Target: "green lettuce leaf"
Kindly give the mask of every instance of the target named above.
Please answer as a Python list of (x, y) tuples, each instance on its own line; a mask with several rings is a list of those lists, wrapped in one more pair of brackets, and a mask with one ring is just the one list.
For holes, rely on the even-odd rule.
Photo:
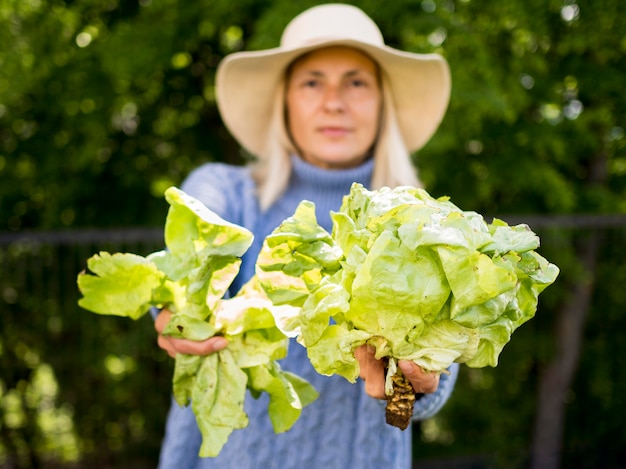
[(167, 292), (158, 288), (164, 284), (165, 276), (155, 264), (138, 255), (117, 253), (112, 255), (106, 252), (100, 252), (89, 259), (87, 265), (91, 274), (84, 272), (78, 276), (78, 286), (84, 296), (79, 301), (78, 305), (97, 314), (122, 316), (137, 319), (144, 315), (151, 305), (166, 302), (172, 298)]
[(231, 433), (236, 429), (245, 428), (248, 424), (248, 418), (243, 409), (247, 385), (247, 374), (236, 365), (232, 352), (228, 348), (216, 353), (203, 357), (195, 378), (195, 384), (192, 389), (191, 396), (191, 403), (200, 431), (203, 436), (201, 447), (199, 453), (199, 457), (214, 457), (218, 455)]
[(305, 381), (293, 374), (282, 371), (278, 363), (274, 362), (271, 367), (252, 367), (247, 369), (251, 389), (269, 394), (269, 400), (268, 413), (274, 429), (276, 433), (281, 433), (290, 429), (299, 417), (303, 408), (318, 397), (317, 392)]
[[(377, 358), (387, 357), (390, 371), (398, 359), (411, 360), (430, 371), (443, 372), (455, 361), (475, 367), (496, 366), (499, 355), (516, 328), (535, 316), (540, 292), (556, 280), (560, 269), (535, 252), (540, 240), (526, 225), (510, 226), (498, 219), (489, 224), (476, 212), (462, 211), (447, 198), (433, 198), (425, 190), (406, 187), (370, 191), (355, 183), (337, 213), (331, 213), (333, 229), (329, 239), (315, 224), (314, 208), (310, 202), (303, 202), (292, 216), (269, 236), (259, 256), (257, 274), (261, 285), (274, 303), (296, 308), (284, 322), (288, 331), (297, 334), (316, 370), (323, 375), (338, 374), (353, 382), (358, 376), (358, 363), (353, 356), (355, 348), (365, 343), (375, 346)], [(332, 262), (324, 264), (318, 250), (320, 241), (332, 256)]]
[(317, 224), (313, 202), (302, 201), (293, 216), (283, 221), (279, 227), (263, 241), (264, 248), (258, 256), (256, 264), (256, 274), (268, 297), (277, 305), (301, 306), (310, 292), (318, 286), (323, 276), (331, 274), (340, 268), (341, 251), (334, 245), (331, 235)]
[[(201, 457), (217, 456), (233, 431), (247, 426), (248, 420), (243, 407), (247, 388), (254, 396), (263, 391), (270, 394), (269, 415), (276, 432), (285, 432), (296, 422), (303, 408), (316, 398), (316, 392), (308, 382), (280, 369), (276, 360), (286, 357), (289, 337), (276, 325), (274, 317), (282, 317), (281, 324), (286, 331), (296, 309), (289, 305), (274, 306), (254, 276), (234, 298), (225, 299), (224, 295), (239, 271), (242, 256), (252, 243), (252, 233), (242, 227), (226, 222), (195, 199), (173, 186), (164, 193), (170, 205), (165, 225), (166, 249), (143, 257), (134, 254), (101, 252), (88, 260), (88, 271), (78, 275), (77, 284), (83, 296), (79, 301), (80, 306), (95, 313), (140, 318), (153, 307), (166, 307), (174, 313), (162, 333), (171, 337), (202, 341), (218, 334), (229, 340), (229, 346), (220, 352), (206, 356), (177, 354), (172, 381), (172, 392), (177, 403), (182, 406), (191, 405), (202, 436)], [(317, 270), (317, 277), (330, 268), (338, 269), (338, 261), (328, 249), (330, 236), (310, 223), (310, 229), (302, 239), (313, 244), (302, 244), (302, 252), (294, 254), (298, 260), (308, 262), (308, 269), (297, 271), (298, 275)]]

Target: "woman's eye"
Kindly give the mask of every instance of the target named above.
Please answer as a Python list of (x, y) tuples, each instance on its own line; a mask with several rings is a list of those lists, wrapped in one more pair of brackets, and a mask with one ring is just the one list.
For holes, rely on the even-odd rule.
[(354, 79), (349, 82), (350, 86), (354, 88), (359, 88), (366, 87), (369, 85), (368, 84), (365, 80), (359, 79)]
[(318, 86), (319, 86), (319, 81), (315, 80), (308, 80), (303, 83), (303, 85), (304, 87), (309, 88), (314, 88)]

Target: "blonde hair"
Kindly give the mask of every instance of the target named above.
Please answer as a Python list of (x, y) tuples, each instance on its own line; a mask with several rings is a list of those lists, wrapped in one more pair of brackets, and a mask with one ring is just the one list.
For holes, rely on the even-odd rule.
[(384, 186), (392, 187), (405, 186), (423, 187), (419, 179), (417, 167), (413, 164), (410, 153), (406, 146), (397, 121), (393, 100), (388, 80), (383, 72), (381, 76), (383, 99), (383, 108), (379, 133), (374, 150), (374, 167), (372, 179), (372, 189), (378, 189)]
[(271, 114), (264, 150), (252, 164), (252, 175), (257, 185), (257, 193), (261, 209), (264, 211), (274, 203), (287, 188), (291, 171), (291, 165), (290, 154), (297, 152), (288, 135), (285, 119), (285, 77), (277, 87)]
[[(287, 132), (285, 109), (285, 97), (286, 75), (277, 87), (264, 151), (252, 165), (252, 174), (257, 184), (257, 193), (262, 211), (269, 208), (287, 188), (291, 171), (291, 154), (298, 153)], [(383, 71), (381, 75), (381, 83), (383, 102), (379, 134), (373, 148), (374, 167), (372, 179), (372, 189), (378, 189), (385, 186), (391, 187), (406, 186), (422, 187), (417, 169), (412, 163), (411, 156), (405, 144), (397, 120), (388, 81)]]

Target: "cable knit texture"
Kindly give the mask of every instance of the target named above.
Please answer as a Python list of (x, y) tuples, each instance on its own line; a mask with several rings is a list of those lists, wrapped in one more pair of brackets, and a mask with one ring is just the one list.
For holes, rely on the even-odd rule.
[[(198, 458), (201, 437), (190, 407), (182, 408), (172, 401), (158, 468), (165, 469), (349, 469), (411, 469), (411, 428), (402, 431), (385, 423), (384, 402), (367, 396), (360, 380), (353, 384), (339, 376), (321, 376), (313, 369), (302, 346), (292, 340), (287, 358), (281, 361), (282, 367), (301, 376), (313, 384), (320, 394), (318, 400), (304, 409), (300, 418), (287, 433), (275, 434), (267, 414), (268, 397), (264, 394), (258, 399), (247, 396), (245, 408), (251, 422), (247, 428), (234, 431), (217, 458)], [(315, 201), (318, 221), (326, 230), (331, 230), (330, 211), (338, 210), (352, 183), (359, 182), (368, 187), (371, 180), (373, 165), (371, 160), (356, 168), (343, 170), (326, 170), (307, 164), (294, 156), (291, 182), (283, 196), (264, 213), (260, 212), (255, 194), (255, 187), (248, 168), (215, 163), (206, 164), (193, 171), (180, 188), (200, 200), (225, 219), (250, 229), (255, 235), (254, 243), (243, 259), (240, 275), (233, 284), (233, 294), (254, 272), (254, 263), (264, 238), (286, 218), (292, 215), (301, 200)], [(447, 374), (442, 375), (438, 391), (416, 402), (414, 419), (426, 419), (435, 414), (447, 400), (454, 386), (458, 370), (456, 363)]]

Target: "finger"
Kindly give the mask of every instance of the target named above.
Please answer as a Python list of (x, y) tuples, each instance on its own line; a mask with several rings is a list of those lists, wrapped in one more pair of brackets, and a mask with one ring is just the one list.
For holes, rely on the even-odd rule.
[(208, 355), (219, 351), (225, 348), (228, 344), (228, 340), (223, 337), (217, 336), (203, 341), (194, 341), (168, 337), (166, 339), (177, 353), (180, 353), (194, 355)]
[(165, 337), (161, 335), (159, 335), (157, 339), (158, 346), (162, 349), (166, 351), (170, 357), (175, 358), (176, 356), (176, 351), (173, 347), (169, 340)]
[(362, 345), (357, 348), (354, 353), (356, 358), (359, 363), (360, 370), (359, 375), (362, 379), (365, 379), (371, 375), (374, 375), (378, 369), (385, 369), (381, 361), (375, 358), (375, 348), (370, 345)]
[(367, 359), (369, 354), (367, 345), (363, 345), (356, 348), (354, 352), (355, 357), (359, 363), (359, 376), (361, 379), (365, 379), (367, 363)]
[(421, 367), (410, 361), (404, 360), (400, 360), (398, 363), (398, 367), (401, 371), (411, 383), (415, 391), (419, 393), (429, 394), (434, 392), (437, 390), (439, 383), (439, 373), (429, 372), (424, 371)]
[(164, 329), (169, 321), (172, 313), (167, 309), (162, 309), (157, 316), (154, 323), (154, 327), (160, 335)]
[(385, 386), (384, 371), (383, 367), (379, 372), (371, 373), (365, 380), (365, 390), (368, 395), (373, 398), (378, 399), (386, 399), (384, 384)]
[(384, 386), (385, 382), (384, 367), (382, 361), (375, 358), (375, 347), (369, 346), (361, 346), (355, 350), (355, 356), (359, 362), (360, 370), (360, 376), (365, 382), (365, 390), (368, 395), (377, 399), (385, 399), (385, 395)]
[(155, 321), (155, 328), (159, 335), (157, 341), (159, 347), (163, 349), (173, 358), (179, 353), (195, 355), (207, 355), (223, 349), (228, 345), (228, 341), (223, 337), (213, 337), (203, 341), (194, 341), (169, 337), (162, 336), (162, 333), (171, 318), (172, 314), (169, 310), (164, 308), (159, 313)]

